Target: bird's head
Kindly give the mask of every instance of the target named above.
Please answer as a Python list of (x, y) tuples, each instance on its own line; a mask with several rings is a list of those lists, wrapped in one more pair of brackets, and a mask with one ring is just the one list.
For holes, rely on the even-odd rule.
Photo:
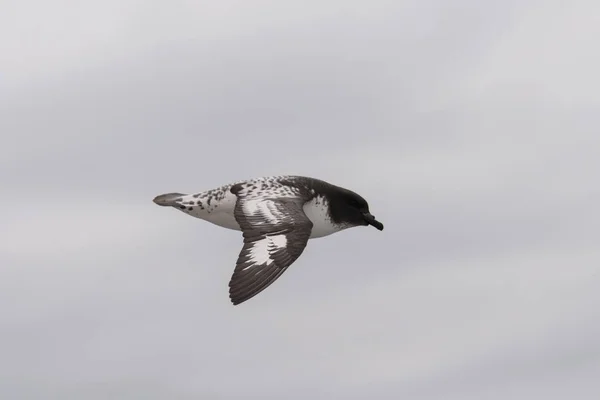
[(382, 231), (384, 227), (382, 223), (377, 220), (370, 212), (368, 203), (363, 197), (349, 190), (344, 190), (338, 194), (338, 195), (332, 204), (330, 212), (334, 221), (342, 221), (357, 226), (361, 225), (366, 226), (370, 225), (381, 231)]

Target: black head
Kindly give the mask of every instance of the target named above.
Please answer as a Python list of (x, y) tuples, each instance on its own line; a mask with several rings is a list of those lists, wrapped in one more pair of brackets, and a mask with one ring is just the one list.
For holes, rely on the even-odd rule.
[(341, 191), (336, 191), (335, 195), (331, 197), (330, 213), (333, 221), (339, 223), (349, 223), (355, 226), (366, 226), (370, 225), (381, 231), (384, 227), (382, 223), (376, 220), (374, 216), (370, 213), (367, 201), (359, 195), (349, 190), (342, 189)]

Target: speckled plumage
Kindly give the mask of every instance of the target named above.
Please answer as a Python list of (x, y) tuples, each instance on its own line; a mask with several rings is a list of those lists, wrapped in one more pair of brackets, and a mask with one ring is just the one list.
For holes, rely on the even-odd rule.
[(157, 205), (174, 207), (187, 214), (226, 228), (243, 232), (244, 243), (230, 281), (230, 298), (233, 304), (239, 304), (258, 294), (277, 279), (302, 253), (309, 239), (321, 237), (355, 226), (372, 225), (382, 231), (383, 225), (370, 214), (367, 202), (356, 193), (317, 179), (298, 176), (271, 176), (235, 182), (218, 188), (194, 194), (170, 193), (155, 197), (154, 201)]

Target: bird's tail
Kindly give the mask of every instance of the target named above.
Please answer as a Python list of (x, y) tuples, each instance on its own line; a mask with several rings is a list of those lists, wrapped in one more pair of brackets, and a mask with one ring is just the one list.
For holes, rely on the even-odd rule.
[(186, 196), (185, 194), (177, 193), (170, 193), (166, 194), (160, 195), (153, 199), (153, 202), (161, 206), (177, 206), (184, 196)]

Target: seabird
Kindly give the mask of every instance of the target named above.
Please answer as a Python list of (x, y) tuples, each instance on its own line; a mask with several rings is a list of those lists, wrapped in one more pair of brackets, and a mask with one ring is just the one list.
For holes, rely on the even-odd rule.
[(170, 193), (155, 197), (153, 202), (161, 206), (174, 207), (187, 214), (229, 229), (242, 231), (244, 243), (229, 283), (229, 296), (232, 303), (237, 305), (255, 296), (275, 281), (303, 252), (309, 239), (323, 237), (353, 227), (370, 225), (381, 231), (384, 226), (370, 213), (367, 201), (355, 192), (315, 178), (288, 175), (256, 178), (228, 184), (215, 189), (193, 194)]

